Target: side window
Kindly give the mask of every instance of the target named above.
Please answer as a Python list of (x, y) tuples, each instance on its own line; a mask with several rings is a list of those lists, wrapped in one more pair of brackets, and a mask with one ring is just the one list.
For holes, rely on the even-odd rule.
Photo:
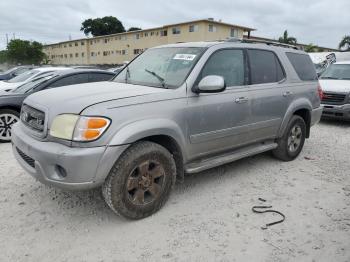
[(93, 82), (106, 81), (110, 80), (114, 75), (102, 73), (90, 73), (89, 76), (89, 82)]
[(317, 75), (312, 61), (309, 55), (287, 52), (286, 54), (294, 69), (301, 80), (306, 81), (315, 80), (317, 79)]
[(83, 83), (87, 83), (88, 81), (88, 74), (74, 74), (76, 75), (72, 75), (62, 78), (51, 84), (49, 88), (64, 86), (78, 84)]
[(237, 86), (244, 85), (245, 74), (244, 71), (245, 66), (244, 61), (244, 55), (243, 50), (233, 49), (221, 50), (216, 52), (209, 58), (204, 67), (201, 74), (201, 79), (209, 75), (218, 75), (223, 77), (227, 86)]
[(273, 52), (264, 50), (256, 50), (252, 49), (248, 51), (250, 66), (250, 70), (251, 84), (256, 84), (271, 83), (280, 81), (284, 78), (284, 74), (281, 65), (276, 56)]

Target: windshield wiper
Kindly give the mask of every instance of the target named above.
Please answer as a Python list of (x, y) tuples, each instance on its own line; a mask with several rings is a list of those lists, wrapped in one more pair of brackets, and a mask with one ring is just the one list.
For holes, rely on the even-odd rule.
[(163, 88), (166, 88), (165, 83), (165, 79), (163, 78), (153, 71), (151, 71), (147, 69), (145, 69), (146, 72), (154, 76), (158, 79), (161, 84)]
[(338, 81), (338, 78), (325, 76), (320, 78), (323, 79), (337, 79)]

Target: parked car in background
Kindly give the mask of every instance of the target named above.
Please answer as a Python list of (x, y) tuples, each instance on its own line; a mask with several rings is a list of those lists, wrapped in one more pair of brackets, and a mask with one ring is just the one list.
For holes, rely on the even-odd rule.
[(33, 66), (19, 66), (10, 69), (4, 72), (1, 72), (0, 75), (0, 81), (4, 80), (8, 80), (20, 75), (21, 74), (25, 72), (34, 68)]
[(47, 89), (60, 87), (70, 85), (104, 81), (110, 80), (115, 75), (112, 73), (107, 71), (99, 70), (68, 69), (54, 72), (46, 72), (29, 81), (13, 90), (8, 92), (4, 91), (0, 92), (0, 142), (9, 142), (11, 138), (11, 131), (12, 125), (18, 121), (23, 100), (28, 96), (34, 93)]
[(39, 76), (48, 72), (52, 72), (62, 70), (66, 70), (70, 68), (66, 67), (39, 67), (41, 68), (36, 68), (25, 72), (9, 80), (0, 82), (0, 91), (4, 90), (7, 91), (14, 89), (19, 86)]
[(322, 104), (324, 108), (322, 116), (325, 118), (333, 118), (345, 120), (350, 120), (350, 61), (344, 61), (331, 64), (321, 76), (319, 80), (320, 84), (322, 88), (323, 92)]
[(183, 177), (184, 173), (195, 173), (259, 153), (272, 150), (274, 156), (284, 161), (294, 160), (302, 150), (305, 139), (310, 136), (310, 127), (319, 121), (322, 111), (320, 104), (320, 90), (315, 69), (309, 56), (303, 51), (260, 44), (241, 43), (237, 42), (205, 42), (174, 44), (148, 49), (126, 66), (112, 81), (53, 89), (30, 95), (23, 103), (20, 122), (13, 126), (12, 140), (15, 157), (26, 171), (43, 183), (67, 189), (87, 189), (101, 186), (105, 201), (113, 211), (131, 219), (140, 219), (155, 213), (166, 202), (177, 177)]

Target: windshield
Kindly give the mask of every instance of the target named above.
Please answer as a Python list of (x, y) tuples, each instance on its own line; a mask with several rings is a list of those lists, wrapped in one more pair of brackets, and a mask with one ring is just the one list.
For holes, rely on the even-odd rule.
[(7, 81), (7, 82), (12, 83), (23, 82), (25, 81), (34, 75), (40, 72), (37, 70), (30, 70), (13, 78)]
[(32, 91), (37, 88), (40, 84), (44, 83), (49, 80), (52, 79), (58, 75), (54, 74), (52, 72), (50, 73), (44, 74), (39, 77), (35, 78), (28, 82), (23, 84), (10, 92), (20, 94), (28, 93)]
[(135, 84), (167, 88), (175, 88), (180, 86), (184, 81), (204, 50), (204, 48), (174, 47), (161, 48), (149, 49), (138, 57), (127, 66), (126, 66), (122, 72), (118, 74), (114, 81)]
[(321, 76), (321, 79), (334, 79), (341, 80), (343, 79), (350, 80), (350, 64), (333, 64), (329, 66)]

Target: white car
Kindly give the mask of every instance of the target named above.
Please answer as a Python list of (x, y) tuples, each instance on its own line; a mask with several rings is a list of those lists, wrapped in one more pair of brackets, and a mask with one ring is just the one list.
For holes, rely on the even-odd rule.
[(324, 108), (322, 116), (326, 118), (335, 118), (345, 120), (350, 120), (350, 61), (342, 61), (330, 65), (326, 70), (321, 76), (319, 80), (323, 93), (322, 104)]
[(11, 79), (6, 81), (1, 81), (0, 84), (0, 91), (4, 91), (2, 90), (8, 91), (14, 89), (23, 84), (43, 74), (48, 72), (52, 72), (60, 70), (66, 70), (71, 68), (65, 67), (40, 67), (42, 68), (37, 68), (30, 70)]

